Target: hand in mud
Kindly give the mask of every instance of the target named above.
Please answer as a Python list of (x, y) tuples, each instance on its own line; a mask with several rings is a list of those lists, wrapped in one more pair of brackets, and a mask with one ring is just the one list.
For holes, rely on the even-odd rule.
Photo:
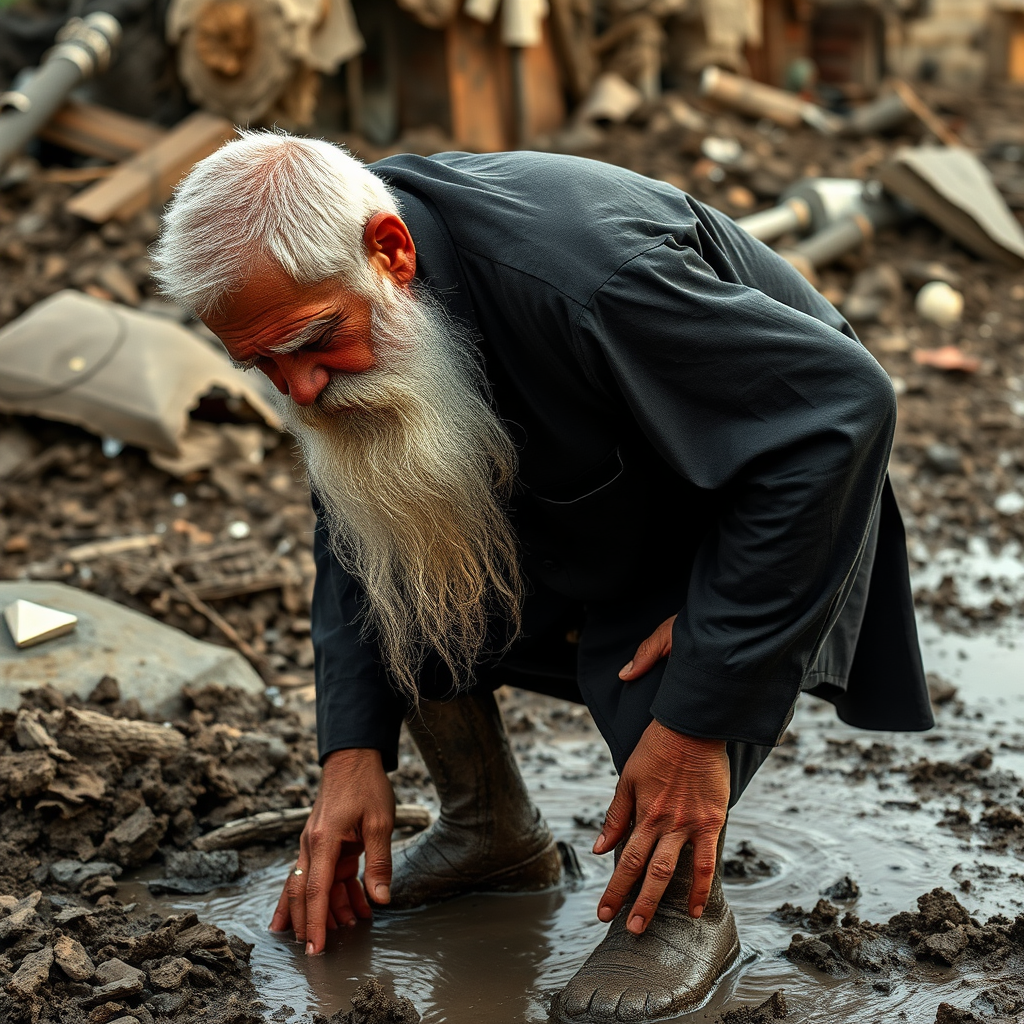
[[(730, 791), (730, 772), (725, 741), (685, 736), (654, 721), (648, 726), (626, 764), (606, 816), (603, 830), (594, 847), (595, 854), (607, 853), (628, 836), (617, 866), (599, 904), (598, 918), (608, 923), (621, 908), (637, 880), (644, 879), (627, 924), (628, 930), (638, 935), (646, 929), (674, 873), (680, 852), (688, 841), (693, 847), (693, 876), (689, 898), (689, 913), (696, 918), (702, 914), (714, 876), (719, 834), (725, 822)], [(641, 644), (634, 658), (619, 674), (626, 681), (640, 676), (671, 651), (672, 616)]]
[[(391, 839), (395, 814), (394, 793), (382, 765), (380, 752), (372, 749), (347, 749), (331, 753), (325, 761), (319, 794), (301, 836), (299, 856), (295, 868), (286, 883), (269, 927), (273, 931), (294, 930), (297, 940), (306, 942), (306, 954), (313, 955), (323, 951), (327, 929), (356, 923), (357, 919), (372, 917), (367, 892), (380, 905), (390, 901), (391, 861)], [(365, 850), (366, 858), (363, 882), (358, 877), (359, 857)]]

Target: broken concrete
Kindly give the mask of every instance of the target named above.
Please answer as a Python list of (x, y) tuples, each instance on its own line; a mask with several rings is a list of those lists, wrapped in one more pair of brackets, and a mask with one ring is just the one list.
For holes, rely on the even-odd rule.
[(56, 583), (19, 581), (0, 583), (0, 606), (22, 598), (78, 615), (79, 623), (76, 632), (34, 649), (19, 651), (3, 630), (0, 635), (0, 708), (17, 708), (22, 690), (46, 684), (84, 700), (104, 675), (117, 678), (124, 699), (136, 698), (148, 714), (163, 719), (175, 718), (182, 710), (180, 692), (183, 686), (201, 686), (210, 681), (260, 694), (265, 686), (253, 669), (236, 651), (193, 638), (123, 606), (76, 588)]

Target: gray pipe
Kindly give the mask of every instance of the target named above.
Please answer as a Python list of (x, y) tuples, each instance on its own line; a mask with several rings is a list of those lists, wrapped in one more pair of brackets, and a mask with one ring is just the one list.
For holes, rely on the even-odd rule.
[(121, 24), (111, 15), (104, 12), (93, 12), (83, 19), (73, 18), (64, 25), (56, 37), (56, 45), (45, 54), (42, 63), (19, 88), (0, 94), (0, 170), (25, 146), (63, 104), (72, 90), (81, 82), (106, 70), (121, 36)]
[(737, 225), (758, 240), (768, 243), (786, 234), (796, 232), (802, 233), (811, 226), (812, 214), (810, 206), (804, 199), (793, 197), (776, 206), (742, 218), (737, 220)]

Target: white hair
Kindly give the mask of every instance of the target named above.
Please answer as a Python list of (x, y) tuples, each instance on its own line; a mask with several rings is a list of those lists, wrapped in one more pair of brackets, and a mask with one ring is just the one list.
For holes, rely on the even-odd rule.
[(338, 278), (349, 290), (369, 298), (377, 294), (378, 280), (369, 263), (362, 235), (367, 221), (378, 212), (399, 213), (398, 205), (385, 183), (340, 147), (326, 141), (295, 137), (280, 132), (245, 131), (197, 164), (177, 188), (165, 214), (162, 235), (152, 248), (153, 274), (163, 293), (185, 308), (201, 316), (216, 312), (223, 297), (245, 285), (248, 273), (270, 259), (297, 283), (313, 284)]

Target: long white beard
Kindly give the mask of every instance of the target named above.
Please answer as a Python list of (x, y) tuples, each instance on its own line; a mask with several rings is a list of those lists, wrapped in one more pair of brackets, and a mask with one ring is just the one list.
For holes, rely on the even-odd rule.
[(429, 295), (416, 296), (388, 285), (373, 306), (373, 343), (377, 365), (367, 372), (335, 375), (313, 405), (302, 407), (283, 397), (280, 408), (300, 444), (311, 485), (321, 500), (331, 548), (346, 570), (362, 584), (365, 595), (363, 638), (375, 639), (392, 678), (415, 702), (418, 673), (428, 652), (434, 651), (448, 667), (457, 685), (466, 685), (486, 646), (488, 621), (492, 615), (504, 620), (503, 639), (509, 643), (519, 630), (522, 589), (516, 539), (503, 508), (516, 472), (516, 451), (504, 427), (485, 399), (487, 384), (472, 340)]

